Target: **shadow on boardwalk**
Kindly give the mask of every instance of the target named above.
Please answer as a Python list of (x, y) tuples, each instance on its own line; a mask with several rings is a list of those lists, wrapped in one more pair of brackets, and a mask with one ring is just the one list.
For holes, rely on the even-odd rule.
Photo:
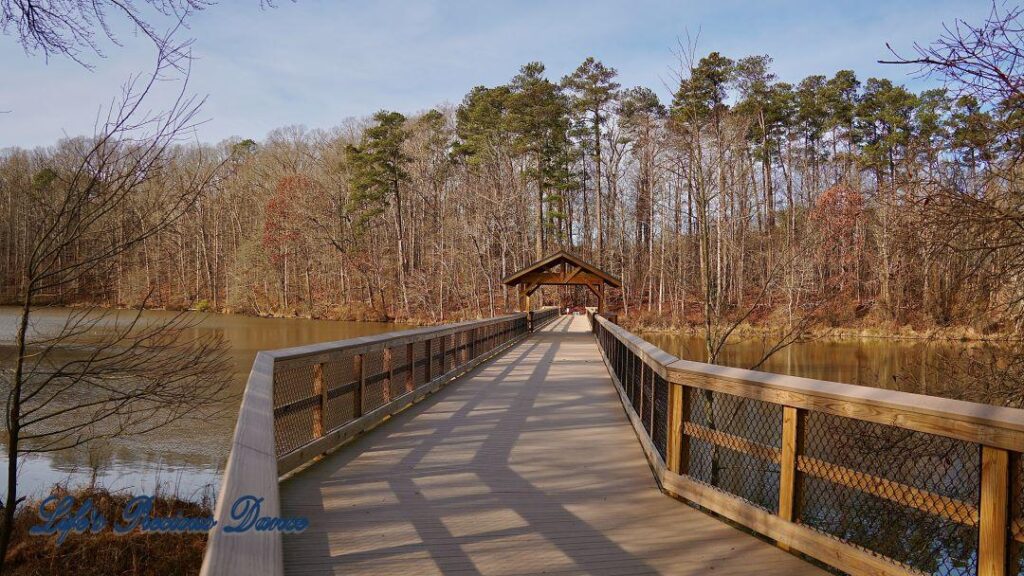
[(541, 332), (282, 485), (284, 514), (309, 516), (312, 527), (303, 534), (285, 536), (285, 567), (288, 574), (693, 574), (805, 574), (822, 573), (810, 565), (660, 493), (620, 406), (584, 317), (561, 318)]

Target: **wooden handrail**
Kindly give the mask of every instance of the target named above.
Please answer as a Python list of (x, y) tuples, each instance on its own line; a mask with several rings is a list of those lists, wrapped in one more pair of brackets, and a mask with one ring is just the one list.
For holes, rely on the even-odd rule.
[(661, 377), (682, 385), (714, 390), (745, 397), (900, 427), (1017, 451), (1024, 451), (1024, 410), (905, 392), (805, 378), (681, 360), (599, 316), (598, 322), (650, 365)]
[(325, 357), (336, 356), (341, 353), (358, 354), (406, 344), (419, 342), (456, 333), (468, 328), (488, 326), (517, 318), (526, 318), (526, 313), (518, 313), (480, 320), (472, 320), (432, 327), (425, 327), (342, 340), (300, 346), (275, 350), (271, 352), (275, 359), (275, 365), (279, 368), (286, 366), (290, 367), (321, 363)]
[[(260, 509), (263, 516), (280, 516), (280, 503), (273, 423), (273, 371), (274, 357), (272, 353), (258, 352), (245, 388), (226, 466), (221, 481), (214, 516), (218, 526), (231, 525), (230, 507), (239, 496), (255, 495), (264, 499)], [(240, 534), (225, 534), (220, 528), (210, 531), (200, 575), (245, 574), (261, 576), (278, 576), (283, 574), (283, 547), (280, 533), (251, 531)]]
[[(978, 574), (982, 576), (1005, 576), (1009, 539), (1020, 538), (1024, 518), (1007, 518), (1010, 500), (1024, 498), (1023, 494), (1010, 494), (1010, 463), (1024, 451), (1024, 410), (961, 401), (916, 394), (699, 363), (676, 358), (599, 315), (589, 315), (599, 338), (605, 332), (666, 382), (668, 392), (664, 459), (643, 425), (603, 345), (600, 349), (621, 399), (662, 488), (668, 493), (695, 503), (776, 540), (782, 548), (803, 552), (851, 574), (918, 574), (913, 568), (878, 556), (798, 522), (798, 494), (804, 477), (811, 477), (870, 494), (978, 530)], [(805, 415), (820, 413), (949, 438), (979, 446), (978, 474), (981, 506), (934, 493), (928, 490), (804, 455)], [(686, 458), (690, 438), (780, 465), (778, 513), (772, 514), (722, 490), (695, 481), (688, 476)], [(781, 448), (765, 445), (685, 420), (686, 399), (693, 390), (703, 390), (782, 406)]]

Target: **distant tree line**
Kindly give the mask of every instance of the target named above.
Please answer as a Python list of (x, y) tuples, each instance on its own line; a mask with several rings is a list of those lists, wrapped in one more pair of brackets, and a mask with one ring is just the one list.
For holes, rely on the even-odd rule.
[[(236, 139), (214, 146), (183, 144), (169, 150), (175, 160), (144, 179), (152, 196), (193, 185), (188, 175), (217, 171), (182, 217), (116, 257), (116, 265), (60, 285), (45, 302), (117, 305), (189, 306), (254, 313), (436, 321), (501, 313), (517, 302), (498, 280), (558, 247), (574, 251), (624, 280), (616, 305), (629, 315), (680, 323), (704, 324), (710, 317), (794, 325), (809, 319), (838, 325), (865, 323), (925, 326), (967, 325), (983, 331), (1020, 332), (1024, 291), (1024, 212), (1020, 165), (1022, 117), (1021, 76), (1010, 68), (1005, 90), (981, 89), (962, 74), (970, 53), (953, 63), (943, 60), (956, 46), (940, 41), (928, 48), (933, 58), (906, 58), (946, 81), (946, 87), (915, 93), (884, 78), (859, 79), (851, 70), (810, 76), (793, 85), (777, 79), (767, 55), (734, 58), (715, 52), (699, 57), (690, 45), (681, 46), (677, 89), (668, 103), (647, 87), (620, 87), (616, 70), (590, 57), (563, 79), (550, 78), (541, 62), (528, 63), (505, 85), (473, 88), (458, 106), (443, 106), (410, 116), (388, 110), (329, 130), (277, 129), (261, 141)], [(80, 158), (95, 142), (72, 137), (40, 150), (6, 149), (0, 155), (0, 296), (18, 295), (39, 221), (32, 213), (34, 201), (76, 184)], [(136, 222), (148, 199), (142, 193), (108, 215), (104, 233), (80, 237), (58, 256), (71, 261), (93, 253)], [(973, 28), (981, 38), (1000, 24), (1019, 22), (1019, 11), (1009, 11)], [(548, 289), (549, 303), (584, 296)]]

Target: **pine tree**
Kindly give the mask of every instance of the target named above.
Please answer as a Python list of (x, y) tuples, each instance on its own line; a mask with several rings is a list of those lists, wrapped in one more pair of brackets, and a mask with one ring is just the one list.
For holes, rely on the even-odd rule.
[(523, 66), (518, 75), (513, 78), (510, 84), (509, 112), (506, 116), (506, 124), (513, 137), (513, 148), (527, 158), (529, 168), (523, 173), (535, 184), (537, 195), (537, 231), (535, 239), (535, 250), (537, 258), (542, 258), (547, 248), (546, 231), (554, 226), (558, 217), (557, 206), (561, 199), (557, 191), (562, 184), (565, 148), (569, 145), (567, 133), (569, 129), (568, 102), (560, 87), (544, 77), (545, 66), (537, 61)]
[(603, 265), (605, 246), (604, 211), (602, 187), (602, 129), (607, 117), (607, 110), (616, 97), (616, 92), (620, 86), (614, 80), (618, 74), (614, 68), (607, 67), (592, 57), (588, 57), (573, 73), (563, 78), (562, 84), (572, 95), (571, 103), (574, 113), (583, 118), (584, 122), (589, 121), (591, 130), (589, 146), (593, 153), (595, 170), (597, 242), (597, 257), (598, 267)]
[(357, 229), (365, 230), (370, 219), (383, 215), (393, 202), (394, 223), (397, 245), (399, 285), (402, 291), (404, 307), (408, 310), (408, 301), (405, 278), (409, 271), (409, 264), (406, 249), (405, 229), (403, 219), (402, 186), (410, 180), (406, 167), (412, 159), (402, 150), (408, 136), (405, 127), (406, 117), (400, 113), (381, 110), (373, 116), (375, 125), (365, 130), (360, 145), (346, 147), (346, 158), (350, 171), (350, 182), (349, 211), (357, 215)]

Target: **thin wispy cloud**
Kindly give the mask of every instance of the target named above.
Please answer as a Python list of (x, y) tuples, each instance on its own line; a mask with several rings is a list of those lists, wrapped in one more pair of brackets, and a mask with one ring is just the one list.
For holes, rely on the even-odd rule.
[[(276, 9), (260, 10), (256, 1), (225, 1), (198, 14), (188, 31), (195, 36), (192, 88), (208, 98), (203, 114), (210, 119), (196, 134), (202, 141), (215, 142), (231, 136), (261, 138), (274, 127), (299, 124), (314, 128), (331, 128), (347, 117), (367, 115), (384, 108), (413, 113), (444, 102), (457, 103), (472, 86), (504, 83), (526, 62), (537, 59), (547, 64), (550, 76), (558, 79), (591, 54), (619, 70), (622, 85), (650, 85), (666, 100), (679, 39), (699, 35), (699, 53), (716, 50), (732, 57), (766, 53), (774, 57), (774, 69), (783, 81), (797, 82), (806, 75), (853, 68), (861, 78), (884, 76), (919, 89), (923, 84), (904, 69), (876, 64), (887, 55), (885, 42), (908, 49), (916, 42), (929, 42), (940, 33), (942, 23), (958, 18), (980, 20), (990, 7), (988, 1), (818, 2), (519, 2), (513, 3), (437, 2), (281, 2)], [(4, 64), (4, 80), (0, 85), (0, 119), (0, 147), (49, 145), (64, 135), (90, 133), (98, 110), (109, 102), (128, 75), (147, 70), (153, 57), (145, 43), (124, 38), (124, 47), (109, 46), (93, 72), (71, 62), (26, 56), (12, 37), (0, 37), (0, 59)]]

